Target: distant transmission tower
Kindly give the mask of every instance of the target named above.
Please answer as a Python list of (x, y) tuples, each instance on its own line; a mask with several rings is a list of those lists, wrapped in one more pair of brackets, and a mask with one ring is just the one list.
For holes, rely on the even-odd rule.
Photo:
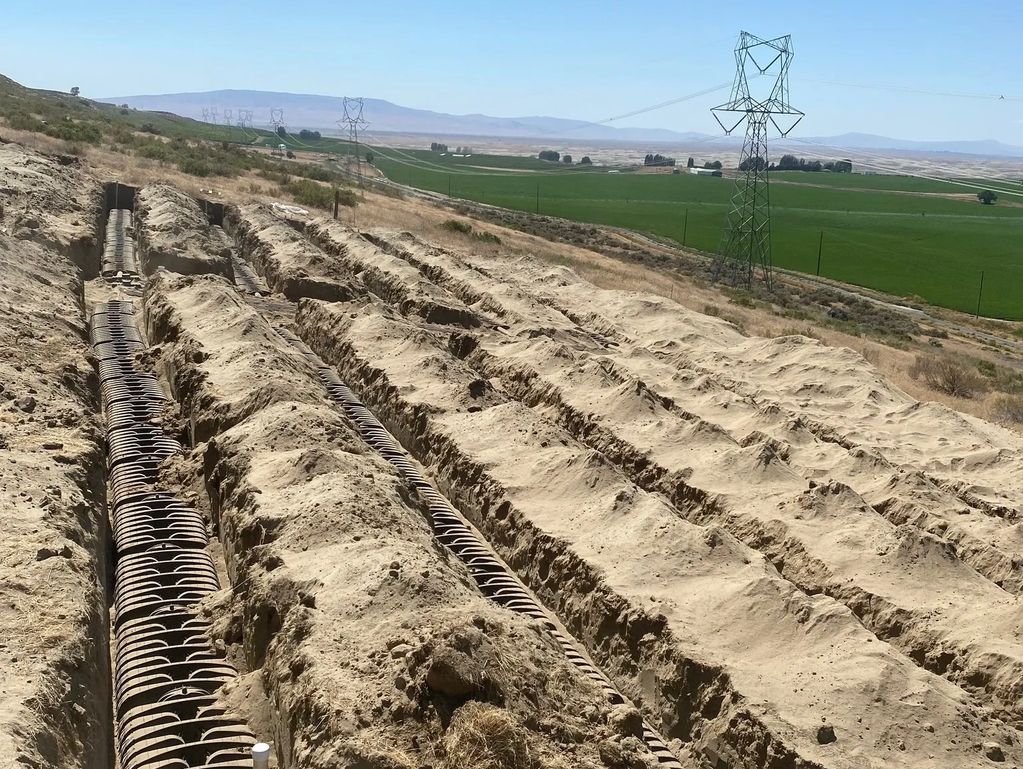
[(243, 130), (251, 128), (252, 124), (252, 110), (245, 110), (239, 109), (237, 115), (237, 126)]
[[(728, 135), (746, 120), (747, 127), (732, 199), (732, 207), (725, 224), (720, 252), (715, 265), (715, 277), (751, 288), (758, 269), (769, 287), (772, 280), (767, 138), (769, 123), (784, 137), (799, 123), (804, 114), (789, 104), (788, 72), (793, 53), (790, 35), (765, 40), (743, 31), (735, 49), (737, 70), (729, 101), (712, 109), (712, 114)], [(750, 82), (765, 75), (774, 77), (771, 89), (758, 88), (751, 92)]]
[(217, 124), (219, 119), (218, 112), (216, 108), (210, 108), (210, 122), (215, 125)]
[(356, 179), (361, 179), (362, 175), (361, 164), (361, 157), (359, 145), (359, 132), (365, 129), (370, 124), (363, 118), (363, 98), (357, 98), (343, 97), (343, 115), (338, 124), (348, 128), (349, 153), (354, 152)]
[(201, 110), (203, 123), (209, 123), (210, 113), (210, 109), (207, 107), (203, 107)]
[(281, 108), (270, 108), (270, 124), (274, 133), (277, 134), (279, 129), (284, 126), (284, 110)]
[(233, 113), (232, 109), (228, 108), (223, 111), (224, 125), (230, 127), (232, 123)]

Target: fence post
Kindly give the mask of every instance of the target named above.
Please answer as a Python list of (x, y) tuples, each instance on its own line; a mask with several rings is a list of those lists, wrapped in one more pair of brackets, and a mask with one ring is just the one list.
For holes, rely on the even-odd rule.
[(823, 230), (820, 230), (819, 241), (818, 253), (816, 275), (820, 277), (821, 263), (822, 254), (823, 236)]
[(976, 318), (979, 319), (981, 310), (981, 305), (984, 282), (985, 273), (982, 269), (981, 273), (980, 282), (977, 305)]

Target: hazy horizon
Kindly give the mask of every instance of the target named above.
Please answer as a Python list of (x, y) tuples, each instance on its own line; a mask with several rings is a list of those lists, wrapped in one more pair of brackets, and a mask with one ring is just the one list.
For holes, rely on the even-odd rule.
[[(333, 96), (364, 95), (408, 107), (458, 115), (543, 116), (598, 122), (609, 117), (732, 82), (734, 63), (732, 49), (740, 28), (765, 37), (791, 33), (795, 51), (791, 74), (791, 102), (808, 114), (797, 133), (804, 136), (865, 133), (924, 141), (995, 140), (1012, 145), (1023, 144), (1023, 75), (1016, 65), (1016, 31), (1023, 20), (1023, 6), (1002, 0), (965, 5), (947, 0), (893, 4), (867, 0), (854, 7), (831, 7), (800, 0), (764, 7), (744, 0), (726, 6), (681, 8), (664, 0), (626, 6), (608, 1), (544, 3), (527, 0), (512, 7), (484, 7), (458, 0), (440, 8), (405, 2), (379, 3), (371, 13), (319, 7), (315, 21), (264, 0), (212, 4), (186, 0), (170, 6), (141, 6), (115, 23), (88, 6), (61, 0), (45, 5), (13, 0), (4, 5), (9, 39), (0, 55), (0, 70), (28, 86), (67, 90), (76, 84), (87, 97), (200, 92), (223, 89), (272, 91)], [(727, 96), (726, 88), (628, 119), (627, 126), (710, 133), (719, 131), (708, 110)]]

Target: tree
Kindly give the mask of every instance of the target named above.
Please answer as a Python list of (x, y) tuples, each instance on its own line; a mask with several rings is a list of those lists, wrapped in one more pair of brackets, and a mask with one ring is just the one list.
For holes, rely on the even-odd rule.
[(753, 169), (763, 170), (767, 168), (768, 164), (765, 158), (757, 156), (756, 158), (745, 158), (739, 165), (738, 170), (741, 172), (746, 172)]
[(565, 164), (572, 164), (573, 160), (571, 155), (570, 154), (566, 154), (561, 158), (561, 162)]
[(276, 130), (277, 135), (281, 137), (285, 137), (287, 135), (286, 128), (283, 126), (279, 126)]
[(592, 165), (592, 161), (590, 157), (588, 156), (584, 156), (580, 161), (580, 165)]
[(550, 150), (543, 150), (538, 153), (538, 158), (541, 160), (545, 160), (554, 162), (558, 162), (560, 159), (560, 153), (558, 151)]
[(78, 97), (80, 93), (80, 88), (77, 86), (75, 86), (71, 88), (70, 93), (73, 97)]
[(675, 166), (676, 162), (675, 159), (670, 157), (659, 154), (648, 154), (644, 157), (644, 165), (651, 166)]
[(977, 198), (982, 204), (989, 205), (993, 204), (997, 199), (997, 194), (990, 190), (984, 190), (976, 194)]
[(303, 129), (299, 132), (299, 138), (303, 140), (319, 140), (321, 136), (320, 132)]
[(367, 151), (365, 157), (367, 163), (372, 164), (374, 160), (374, 153), (371, 151)]
[(719, 159), (714, 161), (706, 161), (703, 167), (706, 169), (721, 170), (723, 166), (722, 162)]
[(695, 162), (693, 157), (689, 157), (687, 161), (687, 168), (691, 168), (695, 167)]

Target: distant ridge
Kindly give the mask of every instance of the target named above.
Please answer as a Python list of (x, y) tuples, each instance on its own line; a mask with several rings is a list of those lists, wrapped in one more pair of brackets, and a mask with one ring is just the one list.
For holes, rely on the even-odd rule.
[[(478, 114), (458, 115), (405, 107), (381, 99), (365, 98), (365, 113), (371, 132), (432, 134), (438, 138), (461, 136), (507, 138), (683, 144), (699, 140), (700, 144), (736, 146), (742, 138), (654, 128), (618, 127), (554, 117), (536, 116), (503, 118)], [(292, 130), (338, 131), (337, 121), (341, 111), (341, 97), (246, 90), (219, 90), (206, 92), (107, 97), (96, 100), (107, 103), (125, 104), (138, 109), (169, 112), (201, 121), (203, 108), (215, 108), (219, 111), (245, 109), (253, 111), (256, 125), (266, 125), (271, 107), (283, 107), (286, 124)], [(1000, 157), (1023, 157), (1023, 148), (992, 140), (930, 141), (905, 140), (863, 133), (848, 133), (837, 136), (809, 137), (804, 140), (838, 148), (964, 154)], [(811, 155), (814, 149), (808, 144), (782, 143), (795, 154)]]

